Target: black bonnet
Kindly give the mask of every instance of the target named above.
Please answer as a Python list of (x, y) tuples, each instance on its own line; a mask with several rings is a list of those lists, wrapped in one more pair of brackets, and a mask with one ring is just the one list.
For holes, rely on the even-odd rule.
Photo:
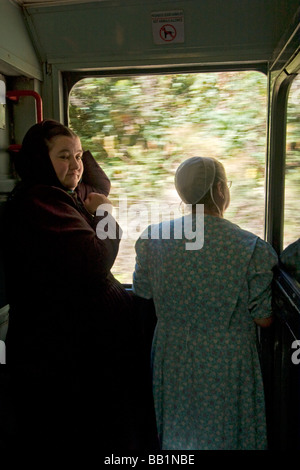
[(49, 156), (49, 151), (47, 143), (51, 138), (62, 135), (70, 137), (74, 137), (75, 135), (69, 128), (58, 122), (53, 120), (45, 120), (40, 123), (33, 125), (28, 131), (24, 137), (20, 151), (14, 155), (13, 159), (16, 170), (23, 182), (52, 185), (62, 187), (62, 186), (57, 177)]

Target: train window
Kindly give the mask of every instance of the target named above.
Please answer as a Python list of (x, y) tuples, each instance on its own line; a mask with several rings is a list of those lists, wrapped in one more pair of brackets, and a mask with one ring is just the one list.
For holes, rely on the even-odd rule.
[(228, 179), (232, 180), (231, 203), (225, 217), (262, 237), (264, 233), (266, 120), (267, 79), (264, 74), (253, 71), (202, 73), (105, 77), (82, 78), (71, 90), (69, 111), (70, 125), (79, 135), (85, 149), (89, 149), (100, 163), (112, 181), (111, 199), (115, 206), (116, 216), (126, 234), (121, 243), (118, 257), (113, 268), (113, 273), (123, 284), (131, 283), (135, 260), (134, 244), (140, 233), (148, 224), (159, 220), (181, 215), (182, 206), (174, 188), (174, 173), (180, 162), (191, 156), (211, 156), (220, 160), (226, 168)]
[(285, 187), (284, 227), (284, 248), (300, 237), (300, 214), (299, 210), (300, 190), (300, 126), (300, 76), (297, 76), (292, 83), (289, 94), (287, 108), (287, 126), (286, 149)]

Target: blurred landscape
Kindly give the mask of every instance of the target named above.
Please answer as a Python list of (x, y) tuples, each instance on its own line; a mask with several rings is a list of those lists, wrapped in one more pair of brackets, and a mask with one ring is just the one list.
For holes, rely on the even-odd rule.
[[(176, 217), (182, 214), (182, 205), (174, 187), (174, 174), (180, 163), (187, 158), (194, 156), (209, 156), (217, 158), (224, 164), (228, 179), (232, 181), (230, 205), (224, 217), (264, 239), (265, 170), (267, 102), (267, 77), (260, 73), (251, 71), (246, 72), (235, 72), (165, 75), (150, 75), (123, 77), (98, 77), (81, 80), (72, 89), (69, 109), (70, 125), (79, 136), (85, 150), (89, 149), (111, 180), (112, 187), (110, 197), (115, 207), (117, 220), (126, 220), (119, 210), (120, 200), (125, 199), (132, 218), (136, 216), (141, 222), (136, 234), (122, 240), (118, 256), (112, 270), (115, 276), (123, 283), (131, 283), (135, 260), (134, 244), (140, 233), (151, 222), (140, 215), (144, 206), (150, 215), (150, 207), (162, 207), (161, 219), (169, 218), (168, 204), (177, 209)], [(284, 246), (300, 237), (300, 216), (298, 205), (300, 194), (300, 125), (300, 82), (297, 78), (291, 87), (288, 110)]]

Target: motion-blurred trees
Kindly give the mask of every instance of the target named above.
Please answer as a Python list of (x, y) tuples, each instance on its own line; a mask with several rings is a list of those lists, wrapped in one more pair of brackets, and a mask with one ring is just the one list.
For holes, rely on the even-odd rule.
[[(84, 149), (89, 149), (101, 164), (113, 182), (110, 197), (113, 201), (125, 195), (131, 202), (148, 201), (169, 201), (174, 195), (174, 174), (178, 165), (186, 158), (199, 155), (215, 157), (225, 165), (228, 178), (234, 182), (231, 191), (231, 203), (225, 217), (262, 237), (264, 233), (265, 177), (267, 102), (267, 78), (264, 74), (253, 71), (240, 72), (169, 74), (164, 75), (116, 76), (87, 78), (77, 83), (71, 91), (69, 113), (70, 125), (80, 137)], [(299, 188), (300, 116), (299, 110), (300, 80), (296, 80), (288, 103), (286, 200), (288, 205), (285, 224), (290, 232), (286, 240), (294, 237), (295, 227), (290, 225), (298, 212)], [(120, 279), (129, 281), (124, 273), (130, 264), (133, 270), (134, 254), (133, 245), (122, 249), (129, 252), (131, 261), (118, 261), (115, 265)]]
[[(184, 158), (194, 155), (204, 154), (227, 160), (235, 156), (248, 156), (255, 166), (257, 175), (264, 172), (266, 115), (266, 77), (262, 74), (251, 72), (207, 73), (203, 74), (149, 75), (131, 77), (101, 77), (84, 79), (74, 86), (70, 98), (70, 125), (81, 138), (84, 148), (89, 148), (96, 158), (101, 161), (105, 158), (109, 174), (120, 181), (126, 177), (126, 191), (130, 191), (130, 183), (135, 185), (134, 193), (139, 188), (147, 194), (147, 187), (158, 188), (161, 180), (168, 177), (171, 168)], [(124, 173), (124, 161), (130, 174), (130, 165), (140, 164), (146, 172), (141, 179)]]
[(245, 142), (253, 144), (262, 139), (264, 145), (265, 116), (266, 77), (256, 72), (227, 72), (221, 73), (138, 76), (129, 78), (109, 77), (87, 78), (75, 85), (72, 91), (70, 101), (70, 119), (72, 127), (79, 133), (84, 143), (90, 145), (95, 142), (93, 150), (101, 154), (99, 143), (103, 145), (105, 136), (114, 136), (114, 148), (130, 153), (130, 147), (138, 143), (145, 148), (155, 145), (160, 148), (173, 142), (171, 129), (181, 129), (186, 126), (195, 126), (195, 128), (208, 128), (212, 135), (223, 138), (227, 152), (244, 147)]

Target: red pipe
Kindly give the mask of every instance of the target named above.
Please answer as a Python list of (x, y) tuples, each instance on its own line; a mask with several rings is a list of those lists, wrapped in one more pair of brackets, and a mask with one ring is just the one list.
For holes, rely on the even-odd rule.
[(12, 100), (17, 101), (20, 96), (32, 96), (35, 98), (36, 102), (37, 121), (38, 123), (42, 121), (43, 119), (42, 105), (42, 101), (41, 97), (37, 92), (30, 90), (12, 90), (6, 92), (6, 97)]
[[(41, 97), (37, 92), (30, 90), (12, 90), (6, 92), (6, 97), (12, 100), (13, 101), (18, 101), (19, 97), (22, 96), (33, 96), (36, 101), (36, 105), (37, 121), (38, 123), (42, 121), (43, 119), (42, 105), (42, 101)], [(21, 146), (20, 144), (13, 144), (9, 146), (8, 150), (10, 151), (17, 152), (20, 150)]]
[(11, 144), (8, 148), (8, 150), (13, 152), (17, 152), (21, 149), (21, 145), (19, 144)]

